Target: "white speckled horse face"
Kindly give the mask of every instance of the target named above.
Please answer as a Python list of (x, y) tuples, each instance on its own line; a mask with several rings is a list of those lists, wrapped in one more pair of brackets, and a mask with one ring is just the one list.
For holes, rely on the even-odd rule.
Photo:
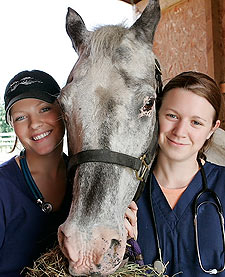
[[(157, 136), (154, 132), (156, 124), (155, 100), (156, 98), (155, 57), (152, 51), (152, 46), (155, 30), (160, 17), (159, 1), (151, 0), (140, 18), (129, 29), (122, 26), (104, 26), (91, 33), (87, 30), (81, 18), (76, 12), (69, 8), (67, 16), (67, 31), (78, 54), (79, 58), (68, 79), (68, 84), (63, 88), (59, 101), (64, 112), (68, 133), (69, 152), (71, 156), (84, 150), (104, 149), (126, 154), (139, 158), (152, 145), (155, 150)], [(121, 263), (125, 250), (127, 236), (124, 224), (124, 217), (125, 211), (135, 195), (139, 182), (136, 177), (134, 170), (129, 167), (101, 162), (86, 162), (77, 166), (74, 178), (73, 200), (68, 218), (59, 229), (59, 240), (62, 251), (68, 259), (70, 273), (75, 276), (96, 274), (107, 275), (115, 271)]]

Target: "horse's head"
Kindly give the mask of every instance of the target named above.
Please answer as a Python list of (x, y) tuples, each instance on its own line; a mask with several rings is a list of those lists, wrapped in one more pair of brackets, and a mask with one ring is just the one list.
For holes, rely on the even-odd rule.
[[(110, 274), (118, 268), (123, 258), (127, 239), (124, 224), (124, 217), (125, 211), (135, 194), (139, 183), (134, 170), (139, 168), (140, 158), (149, 147), (155, 149), (157, 136), (155, 103), (156, 95), (155, 64), (155, 57), (152, 51), (152, 46), (155, 30), (160, 17), (160, 9), (158, 1), (154, 0), (150, 2), (141, 16), (129, 29), (122, 26), (104, 26), (92, 32), (87, 30), (81, 17), (73, 10), (69, 8), (67, 16), (66, 27), (79, 58), (70, 75), (67, 84), (62, 90), (59, 100), (64, 112), (68, 133), (69, 154), (73, 156), (69, 167), (73, 174), (73, 199), (69, 215), (65, 223), (59, 227), (59, 240), (62, 251), (69, 260), (71, 275), (90, 275), (95, 272), (104, 275)], [(154, 155), (153, 150), (148, 158), (152, 159)]]

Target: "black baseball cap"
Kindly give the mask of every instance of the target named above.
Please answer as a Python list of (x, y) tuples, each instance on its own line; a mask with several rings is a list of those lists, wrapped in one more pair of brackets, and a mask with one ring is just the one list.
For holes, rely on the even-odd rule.
[(60, 87), (52, 76), (44, 72), (39, 70), (35, 70), (29, 71), (26, 70), (19, 73), (12, 78), (9, 82), (5, 90), (4, 98), (6, 115), (6, 121), (8, 124), (9, 118), (9, 111), (13, 104), (20, 100), (28, 98), (33, 98), (45, 101), (45, 102), (52, 103), (56, 100), (60, 93)]

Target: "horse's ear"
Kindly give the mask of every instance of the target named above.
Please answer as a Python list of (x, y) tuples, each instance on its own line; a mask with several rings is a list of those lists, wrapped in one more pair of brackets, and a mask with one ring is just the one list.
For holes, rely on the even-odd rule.
[(66, 30), (72, 42), (74, 48), (77, 53), (79, 54), (82, 48), (82, 45), (85, 43), (86, 39), (87, 35), (88, 37), (89, 32), (86, 28), (85, 24), (82, 19), (80, 15), (75, 11), (71, 8), (69, 6), (66, 18)]
[(136, 34), (138, 38), (142, 38), (149, 43), (153, 43), (154, 36), (156, 28), (160, 19), (161, 14), (160, 9), (159, 0), (149, 0), (149, 2), (147, 6), (140, 17), (137, 20), (130, 28), (131, 30), (135, 30)]

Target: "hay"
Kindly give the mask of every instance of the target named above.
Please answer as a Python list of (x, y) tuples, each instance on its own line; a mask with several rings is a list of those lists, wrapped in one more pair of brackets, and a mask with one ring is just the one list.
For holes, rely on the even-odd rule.
[(64, 277), (71, 276), (68, 271), (68, 262), (64, 255), (62, 253), (58, 245), (53, 248), (48, 251), (50, 252), (45, 253), (34, 262), (33, 268), (26, 268), (26, 277), (48, 277), (56, 277), (54, 276), (60, 277)]
[[(58, 245), (57, 245), (39, 258), (35, 262), (33, 268), (26, 268), (26, 277), (69, 277), (71, 276), (68, 271), (68, 262), (62, 253)], [(136, 265), (138, 264), (128, 263), (123, 267), (119, 269), (113, 274), (109, 275), (111, 277), (145, 277), (143, 276), (152, 277), (166, 277), (167, 275), (159, 274), (158, 275), (150, 265), (142, 266)]]

